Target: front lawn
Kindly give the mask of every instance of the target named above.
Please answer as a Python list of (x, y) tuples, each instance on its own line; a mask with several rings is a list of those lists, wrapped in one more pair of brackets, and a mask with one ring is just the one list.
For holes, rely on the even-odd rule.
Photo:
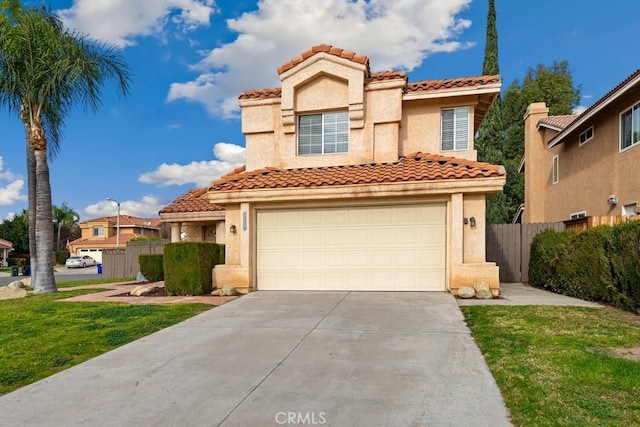
[(78, 290), (51, 294), (30, 296), (26, 298), (0, 301), (0, 395), (4, 394), (68, 368), (127, 343), (172, 325), (212, 308), (209, 304), (134, 305), (114, 303), (59, 302), (55, 300), (93, 292), (97, 290)]
[(530, 306), (474, 306), (461, 308), (475, 338), (499, 386), (515, 426), (636, 426), (640, 425), (640, 317), (635, 315), (611, 308), (598, 309), (570, 307)]
[(127, 278), (118, 278), (108, 279), (104, 278), (98, 279), (94, 279), (75, 281), (64, 281), (56, 282), (56, 286), (58, 289), (71, 287), (75, 287), (87, 285), (103, 284), (107, 284), (125, 282), (133, 282), (136, 280), (135, 277), (131, 277)]

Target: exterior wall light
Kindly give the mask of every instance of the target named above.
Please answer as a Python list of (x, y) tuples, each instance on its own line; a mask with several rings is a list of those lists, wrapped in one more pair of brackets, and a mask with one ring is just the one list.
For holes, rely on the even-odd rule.
[(470, 220), (470, 226), (472, 227), (476, 227), (476, 221), (475, 217), (470, 217), (469, 222)]
[(231, 225), (229, 230), (231, 234), (236, 234), (237, 231), (236, 226), (237, 225)]

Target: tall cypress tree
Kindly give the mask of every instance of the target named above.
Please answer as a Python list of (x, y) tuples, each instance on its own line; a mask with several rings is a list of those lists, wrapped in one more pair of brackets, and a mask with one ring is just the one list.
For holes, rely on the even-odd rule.
[[(503, 146), (504, 134), (502, 115), (502, 101), (499, 94), (497, 99), (488, 111), (478, 133), (475, 143), (475, 147), (478, 153), (478, 160), (494, 164), (504, 164), (505, 159)], [(499, 74), (498, 47), (498, 36), (496, 24), (496, 13), (494, 0), (489, 0), (489, 7), (487, 16), (486, 37), (482, 75), (494, 75)], [(494, 196), (487, 201), (487, 223), (501, 223), (506, 221), (505, 214), (508, 202), (504, 192)]]
[(494, 0), (489, 0), (489, 8), (487, 18), (486, 37), (482, 75), (492, 75), (499, 74), (498, 51), (498, 35), (496, 25), (496, 13)]

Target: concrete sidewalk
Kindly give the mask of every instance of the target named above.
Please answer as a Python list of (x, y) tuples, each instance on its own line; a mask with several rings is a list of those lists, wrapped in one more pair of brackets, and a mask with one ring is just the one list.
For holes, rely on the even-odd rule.
[(596, 303), (555, 293), (520, 283), (501, 283), (501, 294), (500, 298), (488, 300), (474, 299), (456, 299), (459, 306), (480, 305), (540, 305), (563, 306), (575, 306), (601, 308), (602, 306)]
[(41, 381), (0, 397), (1, 424), (9, 426), (145, 426), (149, 425), (212, 426), (258, 426), (313, 424), (333, 426), (509, 426), (507, 411), (498, 388), (464, 322), (453, 296), (445, 293), (274, 292), (253, 293), (134, 342)]

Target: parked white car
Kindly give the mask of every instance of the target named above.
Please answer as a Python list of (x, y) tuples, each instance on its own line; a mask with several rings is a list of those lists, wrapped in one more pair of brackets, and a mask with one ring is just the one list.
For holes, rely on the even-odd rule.
[(83, 268), (89, 266), (95, 266), (97, 262), (93, 258), (87, 255), (82, 256), (76, 255), (78, 256), (72, 256), (66, 260), (65, 265), (68, 268), (81, 267)]

